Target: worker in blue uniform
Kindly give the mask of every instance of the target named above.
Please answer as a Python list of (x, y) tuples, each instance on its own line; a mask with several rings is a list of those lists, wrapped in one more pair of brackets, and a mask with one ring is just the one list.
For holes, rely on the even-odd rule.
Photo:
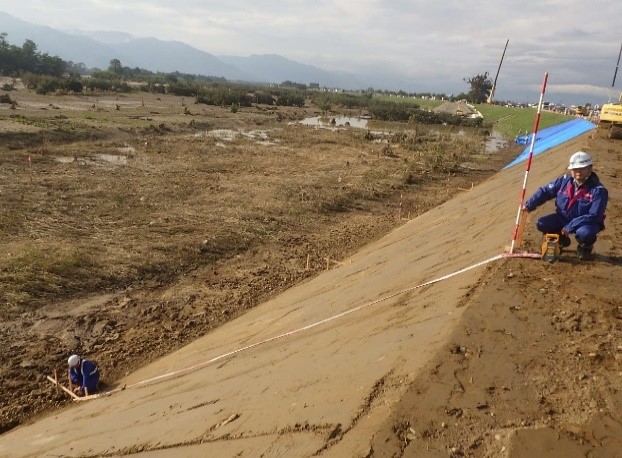
[(526, 202), (523, 208), (530, 213), (549, 200), (555, 199), (555, 213), (545, 215), (538, 219), (536, 225), (537, 229), (545, 234), (558, 234), (560, 247), (565, 248), (571, 245), (570, 234), (574, 234), (578, 245), (576, 253), (578, 259), (587, 260), (591, 258), (593, 246), (597, 239), (597, 234), (604, 229), (605, 212), (608, 200), (608, 191), (594, 172), (592, 158), (587, 152), (579, 151), (570, 156), (568, 169), (570, 173), (554, 180), (547, 185), (539, 188)]
[(82, 358), (78, 355), (74, 354), (68, 358), (69, 374), (69, 378), (73, 388), (73, 390), (77, 395), (82, 396), (93, 394), (97, 392), (100, 378), (100, 372), (96, 363), (90, 360)]

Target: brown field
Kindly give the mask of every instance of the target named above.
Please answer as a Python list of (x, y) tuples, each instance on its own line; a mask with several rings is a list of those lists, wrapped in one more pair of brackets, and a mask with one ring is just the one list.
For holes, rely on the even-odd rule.
[[(514, 147), (486, 154), (486, 132), (371, 122), (368, 127), (310, 128), (297, 121), (322, 114), (312, 106), (296, 109), (257, 107), (237, 111), (194, 104), (188, 99), (164, 96), (42, 97), (21, 90), (10, 94), (17, 106), (0, 104), (0, 223), (2, 256), (0, 260), (0, 394), (0, 456), (157, 456), (506, 457), (609, 457), (622, 455), (622, 242), (622, 143), (598, 133), (585, 134), (535, 158), (528, 191), (563, 173), (568, 156), (579, 148), (593, 153), (596, 171), (611, 193), (605, 231), (600, 234), (593, 262), (576, 260), (574, 242), (555, 265), (532, 259), (502, 259), (419, 289), (415, 286), (498, 255), (510, 241), (524, 169), (499, 170), (520, 151)], [(45, 379), (55, 368), (63, 378), (68, 355), (77, 350), (99, 362), (108, 396), (72, 404)], [(545, 206), (529, 216), (523, 248), (535, 253), (541, 240), (533, 220), (551, 209)]]
[(92, 97), (42, 96), (20, 90), (9, 94), (17, 105), (0, 104), (0, 203), (0, 242), (3, 255), (0, 261), (0, 334), (5, 343), (0, 351), (1, 431), (10, 429), (27, 417), (65, 401), (51, 392), (44, 377), (56, 368), (63, 373), (66, 356), (75, 351), (94, 356), (103, 368), (105, 382), (113, 384), (119, 376), (183, 345), (285, 289), (338, 264), (346, 256), (398, 226), (472, 186), (499, 169), (516, 151), (484, 154), (485, 133), (475, 132), (459, 135), (447, 129), (369, 122), (368, 130), (350, 127), (314, 128), (296, 122), (322, 113), (311, 106), (300, 109), (255, 107), (232, 113), (230, 109), (197, 105), (187, 98), (146, 94)]

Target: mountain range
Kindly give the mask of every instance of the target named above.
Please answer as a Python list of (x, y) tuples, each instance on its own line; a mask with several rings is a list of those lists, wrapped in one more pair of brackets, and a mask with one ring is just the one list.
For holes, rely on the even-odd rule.
[(277, 83), (288, 81), (305, 84), (316, 83), (322, 87), (352, 89), (362, 89), (373, 86), (373, 82), (358, 75), (340, 72), (332, 72), (310, 65), (297, 62), (275, 54), (240, 56), (216, 56), (178, 41), (163, 41), (156, 38), (136, 38), (127, 33), (109, 32), (60, 31), (49, 27), (29, 23), (0, 11), (0, 33), (6, 33), (5, 40), (10, 44), (21, 46), (27, 40), (33, 41), (37, 46), (38, 52), (60, 57), (64, 60), (83, 64), (88, 68), (107, 69), (111, 60), (118, 59), (123, 66), (167, 73), (176, 71), (187, 74), (223, 77), (231, 81), (242, 81), (264, 83)]

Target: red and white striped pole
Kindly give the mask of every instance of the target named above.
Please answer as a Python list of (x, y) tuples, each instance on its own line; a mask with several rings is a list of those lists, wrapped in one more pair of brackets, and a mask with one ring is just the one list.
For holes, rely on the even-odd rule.
[(533, 131), (528, 158), (526, 164), (523, 186), (521, 191), (512, 242), (510, 248), (510, 253), (514, 253), (514, 247), (518, 248), (522, 239), (522, 234), (524, 230), (525, 219), (526, 213), (523, 209), (529, 172), (530, 171), (533, 154), (534, 146), (536, 140), (545, 91), (548, 78), (548, 73), (545, 73), (542, 85)]

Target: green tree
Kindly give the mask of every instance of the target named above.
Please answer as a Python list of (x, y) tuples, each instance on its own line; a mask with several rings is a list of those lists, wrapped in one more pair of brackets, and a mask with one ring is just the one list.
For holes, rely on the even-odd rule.
[(489, 94), (492, 89), (493, 82), (489, 77), (488, 71), (483, 74), (479, 74), (474, 76), (470, 78), (465, 78), (464, 81), (468, 83), (471, 87), (471, 88), (467, 95), (467, 101), (474, 104), (486, 102)]
[(6, 33), (0, 33), (0, 75), (10, 76), (15, 74), (18, 67), (17, 58), (16, 54), (14, 51), (15, 47), (9, 44), (6, 39), (7, 35)]
[(6, 33), (0, 33), (0, 74), (8, 76), (17, 76), (23, 73), (44, 74), (50, 75), (56, 77), (61, 77), (66, 71), (66, 63), (59, 56), (50, 56), (47, 54), (40, 54), (37, 50), (37, 45), (31, 40), (27, 39), (21, 48), (14, 45), (9, 45), (6, 39)]
[(112, 59), (109, 64), (108, 71), (115, 74), (119, 76), (123, 73), (123, 67), (119, 59)]
[(72, 79), (68, 81), (67, 81), (65, 86), (67, 90), (76, 93), (81, 93), (83, 90), (83, 86), (82, 82), (77, 79)]
[(20, 61), (21, 68), (31, 72), (40, 73), (38, 66), (39, 56), (37, 52), (37, 46), (32, 40), (26, 39), (22, 47), (21, 58), (21, 63)]
[(72, 61), (67, 61), (66, 64), (67, 70), (72, 77), (78, 77), (82, 75), (87, 75), (90, 73), (84, 63), (75, 63)]
[(57, 56), (49, 56), (46, 52), (46, 54), (41, 55), (39, 59), (38, 70), (39, 73), (51, 75), (59, 78), (63, 76), (67, 69), (67, 63)]

